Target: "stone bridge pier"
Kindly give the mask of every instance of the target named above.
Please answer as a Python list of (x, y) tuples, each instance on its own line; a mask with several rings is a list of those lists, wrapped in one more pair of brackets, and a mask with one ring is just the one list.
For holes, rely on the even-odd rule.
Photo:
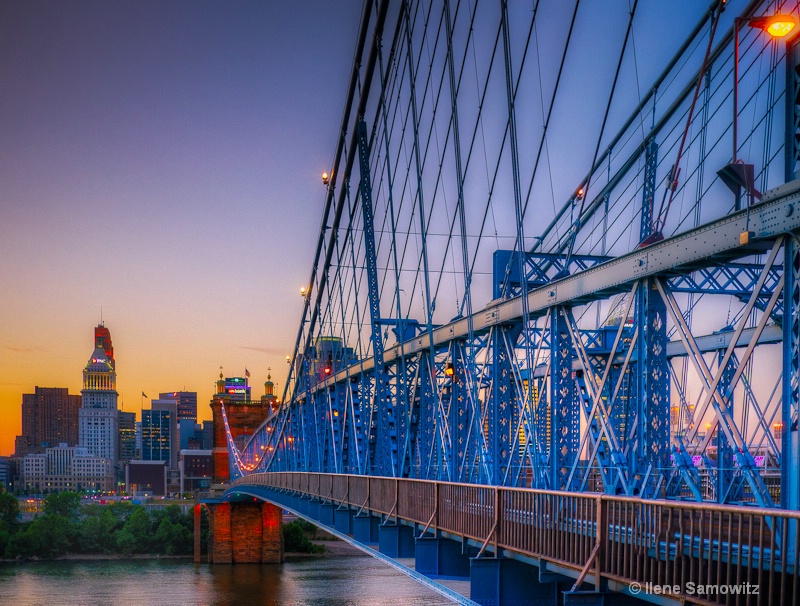
[[(282, 509), (270, 503), (255, 501), (253, 502), (217, 503), (206, 504), (209, 514), (209, 531), (208, 562), (215, 564), (234, 564), (245, 563), (266, 564), (282, 563), (284, 554), (282, 531)], [(194, 562), (200, 562), (200, 505), (196, 505), (194, 511)]]

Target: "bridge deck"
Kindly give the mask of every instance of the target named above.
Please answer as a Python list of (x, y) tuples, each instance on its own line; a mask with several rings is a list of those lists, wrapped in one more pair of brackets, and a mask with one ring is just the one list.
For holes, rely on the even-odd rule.
[(313, 498), (362, 513), (370, 513), (412, 524), (423, 534), (429, 532), (466, 540), (484, 551), (541, 565), (571, 577), (594, 583), (599, 576), (602, 587), (633, 595), (632, 587), (645, 585), (687, 588), (703, 585), (741, 587), (758, 586), (758, 594), (693, 596), (692, 604), (791, 604), (799, 594), (800, 577), (797, 567), (800, 532), (800, 512), (758, 508), (618, 497), (593, 493), (584, 494), (380, 477), (288, 472), (255, 474), (234, 482), (229, 492), (265, 489), (284, 500), (300, 496)]

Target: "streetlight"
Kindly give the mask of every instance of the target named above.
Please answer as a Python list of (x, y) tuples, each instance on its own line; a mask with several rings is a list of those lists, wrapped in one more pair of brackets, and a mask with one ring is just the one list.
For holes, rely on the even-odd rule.
[(752, 164), (739, 163), (738, 158), (738, 93), (739, 71), (739, 30), (744, 25), (763, 30), (775, 38), (784, 37), (794, 30), (797, 25), (797, 20), (794, 15), (786, 14), (776, 14), (751, 17), (735, 17), (734, 22), (734, 72), (732, 136), (733, 142), (732, 161), (717, 173), (721, 179), (736, 196), (736, 209), (740, 209), (741, 203), (740, 195), (742, 186), (751, 197), (761, 198), (761, 194), (754, 189), (754, 168)]
[(747, 20), (749, 26), (762, 29), (774, 37), (779, 38), (784, 37), (794, 30), (797, 25), (797, 20), (792, 14), (778, 14), (770, 16), (765, 16), (753, 17)]
[(770, 16), (761, 16), (745, 18), (737, 17), (734, 21), (734, 79), (733, 102), (734, 107), (733, 134), (733, 163), (737, 163), (738, 131), (738, 92), (739, 70), (739, 31), (742, 25), (747, 25), (751, 27), (764, 30), (773, 37), (780, 38), (789, 34), (797, 26), (797, 19), (792, 15), (777, 14)]
[(327, 172), (323, 172), (322, 175), (323, 184), (326, 185), (328, 185), (329, 181), (329, 175)]

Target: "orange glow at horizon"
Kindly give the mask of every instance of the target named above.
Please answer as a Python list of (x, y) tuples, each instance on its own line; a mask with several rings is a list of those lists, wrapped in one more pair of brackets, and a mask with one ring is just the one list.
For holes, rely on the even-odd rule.
[[(150, 338), (157, 339), (151, 328), (140, 329), (129, 323), (109, 321), (106, 325), (110, 331), (115, 350), (119, 410), (137, 413), (137, 421), (141, 421), (141, 409), (150, 409), (150, 400), (157, 399), (160, 393), (182, 390), (197, 392), (198, 423), (211, 419), (210, 402), (215, 392), (221, 362), (225, 376), (243, 376), (245, 365), (251, 371), (252, 399), (258, 399), (263, 393), (269, 365), (277, 366), (281, 353), (268, 354), (230, 345), (220, 346), (224, 336), (212, 331), (202, 338), (190, 335), (173, 335), (175, 345), (167, 350), (148, 344)], [(59, 327), (54, 319), (46, 320), (39, 326), (24, 323), (7, 329), (4, 349), (13, 351), (12, 357), (4, 353), (0, 371), (0, 456), (14, 455), (16, 436), (21, 434), (22, 424), (21, 411), (22, 395), (34, 392), (35, 387), (66, 387), (70, 394), (81, 395), (82, 372), (93, 351), (93, 330), (97, 322), (87, 319), (85, 325), (65, 323)], [(256, 341), (267, 342), (271, 340), (264, 327), (264, 334), (259, 334)], [(282, 391), (284, 384), (281, 376), (276, 389)], [(27, 347), (16, 347), (19, 342), (27, 343)], [(250, 328), (242, 327), (243, 335)]]

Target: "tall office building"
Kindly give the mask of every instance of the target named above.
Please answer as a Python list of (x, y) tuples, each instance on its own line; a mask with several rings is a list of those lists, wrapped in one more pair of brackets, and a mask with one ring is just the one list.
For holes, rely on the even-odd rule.
[(136, 458), (136, 414), (132, 412), (119, 411), (119, 455), (120, 461), (124, 464)]
[(36, 386), (33, 394), (22, 394), (22, 435), (16, 437), (15, 454), (19, 457), (34, 453), (43, 453), (46, 448), (63, 443), (73, 446), (77, 445), (79, 437), (78, 426), (78, 417), (82, 396), (69, 394), (67, 388), (49, 388)]
[(142, 437), (142, 460), (151, 461), (167, 461), (169, 469), (177, 469), (178, 453), (177, 405), (175, 400), (167, 399), (163, 400), (151, 400), (151, 410), (144, 410), (141, 427)]
[(201, 450), (212, 450), (214, 446), (214, 428), (213, 421), (204, 420), (202, 424), (202, 443)]
[(142, 460), (142, 422), (138, 420), (135, 424), (135, 441), (136, 455), (135, 459)]
[[(179, 441), (179, 450), (194, 449), (199, 449), (202, 444), (202, 437), (200, 429), (199, 431), (200, 426), (190, 419), (181, 419), (178, 421)], [(191, 441), (194, 445), (189, 445)], [(198, 438), (198, 434), (200, 434), (199, 440)]]
[(171, 392), (159, 393), (159, 400), (175, 399), (177, 403), (177, 421), (190, 420), (197, 422), (197, 392), (179, 391)]
[(109, 330), (102, 324), (95, 328), (94, 350), (83, 372), (82, 406), (79, 412), (79, 445), (92, 454), (116, 462), (119, 458), (119, 423), (117, 400), (115, 363)]

